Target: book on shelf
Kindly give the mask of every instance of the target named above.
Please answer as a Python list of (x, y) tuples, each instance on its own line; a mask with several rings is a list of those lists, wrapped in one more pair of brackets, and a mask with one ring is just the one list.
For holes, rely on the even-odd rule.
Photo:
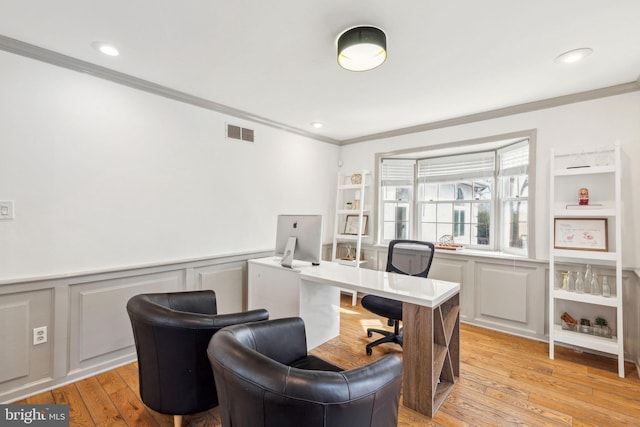
[(604, 205), (600, 204), (591, 204), (587, 205), (571, 204), (567, 204), (565, 209), (581, 210), (598, 209), (602, 209)]

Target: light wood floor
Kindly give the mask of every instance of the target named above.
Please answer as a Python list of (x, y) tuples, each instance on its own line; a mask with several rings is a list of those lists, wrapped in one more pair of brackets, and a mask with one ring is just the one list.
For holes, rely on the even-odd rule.
[[(459, 381), (435, 417), (431, 419), (401, 406), (399, 412), (399, 426), (494, 426), (517, 425), (539, 426), (556, 425), (589, 426), (640, 426), (640, 381), (633, 365), (627, 363), (625, 379), (618, 378), (616, 360), (575, 352), (569, 349), (556, 348), (556, 360), (549, 360), (547, 344), (462, 324), (461, 329), (461, 373)], [(145, 407), (138, 397), (137, 365), (134, 363), (15, 403), (65, 403), (70, 405), (71, 426), (172, 426), (172, 417), (157, 413)], [(358, 307), (350, 306), (350, 297), (342, 296), (341, 335), (311, 352), (347, 369), (365, 364), (385, 353), (402, 354), (401, 349), (394, 344), (375, 348), (372, 356), (366, 356), (364, 349), (368, 339), (365, 332), (367, 327), (379, 327), (386, 322)], [(185, 417), (183, 426), (220, 426), (219, 411), (215, 408), (207, 412)]]

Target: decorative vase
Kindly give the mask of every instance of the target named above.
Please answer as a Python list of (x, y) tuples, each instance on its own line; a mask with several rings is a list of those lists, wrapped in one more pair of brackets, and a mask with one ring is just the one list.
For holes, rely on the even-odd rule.
[(611, 289), (608, 283), (607, 275), (603, 277), (602, 290), (602, 296), (607, 297), (611, 297)]
[(575, 291), (578, 293), (584, 293), (585, 291), (585, 285), (584, 281), (580, 272), (577, 272), (576, 276), (575, 285)]
[(602, 290), (600, 286), (600, 283), (598, 282), (597, 273), (594, 273), (592, 279), (590, 286), (592, 295), (602, 295)]

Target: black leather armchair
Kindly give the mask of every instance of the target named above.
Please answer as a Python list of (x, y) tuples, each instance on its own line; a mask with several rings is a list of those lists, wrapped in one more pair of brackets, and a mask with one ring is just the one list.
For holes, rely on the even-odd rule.
[[(408, 240), (392, 240), (389, 245), (387, 259), (386, 271), (414, 276), (427, 277), (433, 258), (435, 247), (431, 242)], [(371, 356), (373, 347), (384, 343), (393, 342), (402, 346), (403, 342), (402, 330), (399, 326), (403, 315), (401, 301), (374, 295), (366, 295), (361, 300), (361, 304), (365, 309), (388, 319), (388, 325), (394, 327), (394, 332), (373, 328), (367, 329), (367, 334), (370, 338), (374, 332), (383, 335), (383, 337), (366, 345), (366, 354)], [(414, 254), (412, 256), (397, 256), (396, 245), (402, 245)]]
[(397, 425), (398, 408), (402, 378), (402, 362), (397, 356), (387, 355), (365, 366), (349, 370), (343, 370), (319, 358), (307, 354), (305, 327), (302, 319), (296, 317), (228, 327), (216, 334), (211, 340), (207, 352), (215, 376), (220, 404), (219, 408), (223, 427), (387, 427)]
[(138, 359), (139, 381), (140, 394), (143, 402), (152, 409), (161, 413), (174, 415), (174, 425), (179, 426), (182, 421), (182, 415), (191, 414), (207, 410), (218, 404), (213, 374), (207, 357), (206, 350), (212, 336), (219, 330), (229, 325), (268, 319), (268, 312), (264, 310), (256, 310), (240, 313), (217, 315), (216, 294), (211, 290), (182, 292), (143, 294), (132, 297), (127, 304), (127, 311), (131, 321)]

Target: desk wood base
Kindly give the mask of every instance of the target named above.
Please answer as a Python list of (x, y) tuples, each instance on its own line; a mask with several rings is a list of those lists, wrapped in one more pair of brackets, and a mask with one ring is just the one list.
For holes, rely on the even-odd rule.
[(410, 338), (404, 340), (403, 347), (403, 405), (431, 417), (436, 413), (455, 384), (459, 376), (460, 339), (459, 334), (459, 293), (437, 307), (433, 308), (403, 302), (403, 335)]

